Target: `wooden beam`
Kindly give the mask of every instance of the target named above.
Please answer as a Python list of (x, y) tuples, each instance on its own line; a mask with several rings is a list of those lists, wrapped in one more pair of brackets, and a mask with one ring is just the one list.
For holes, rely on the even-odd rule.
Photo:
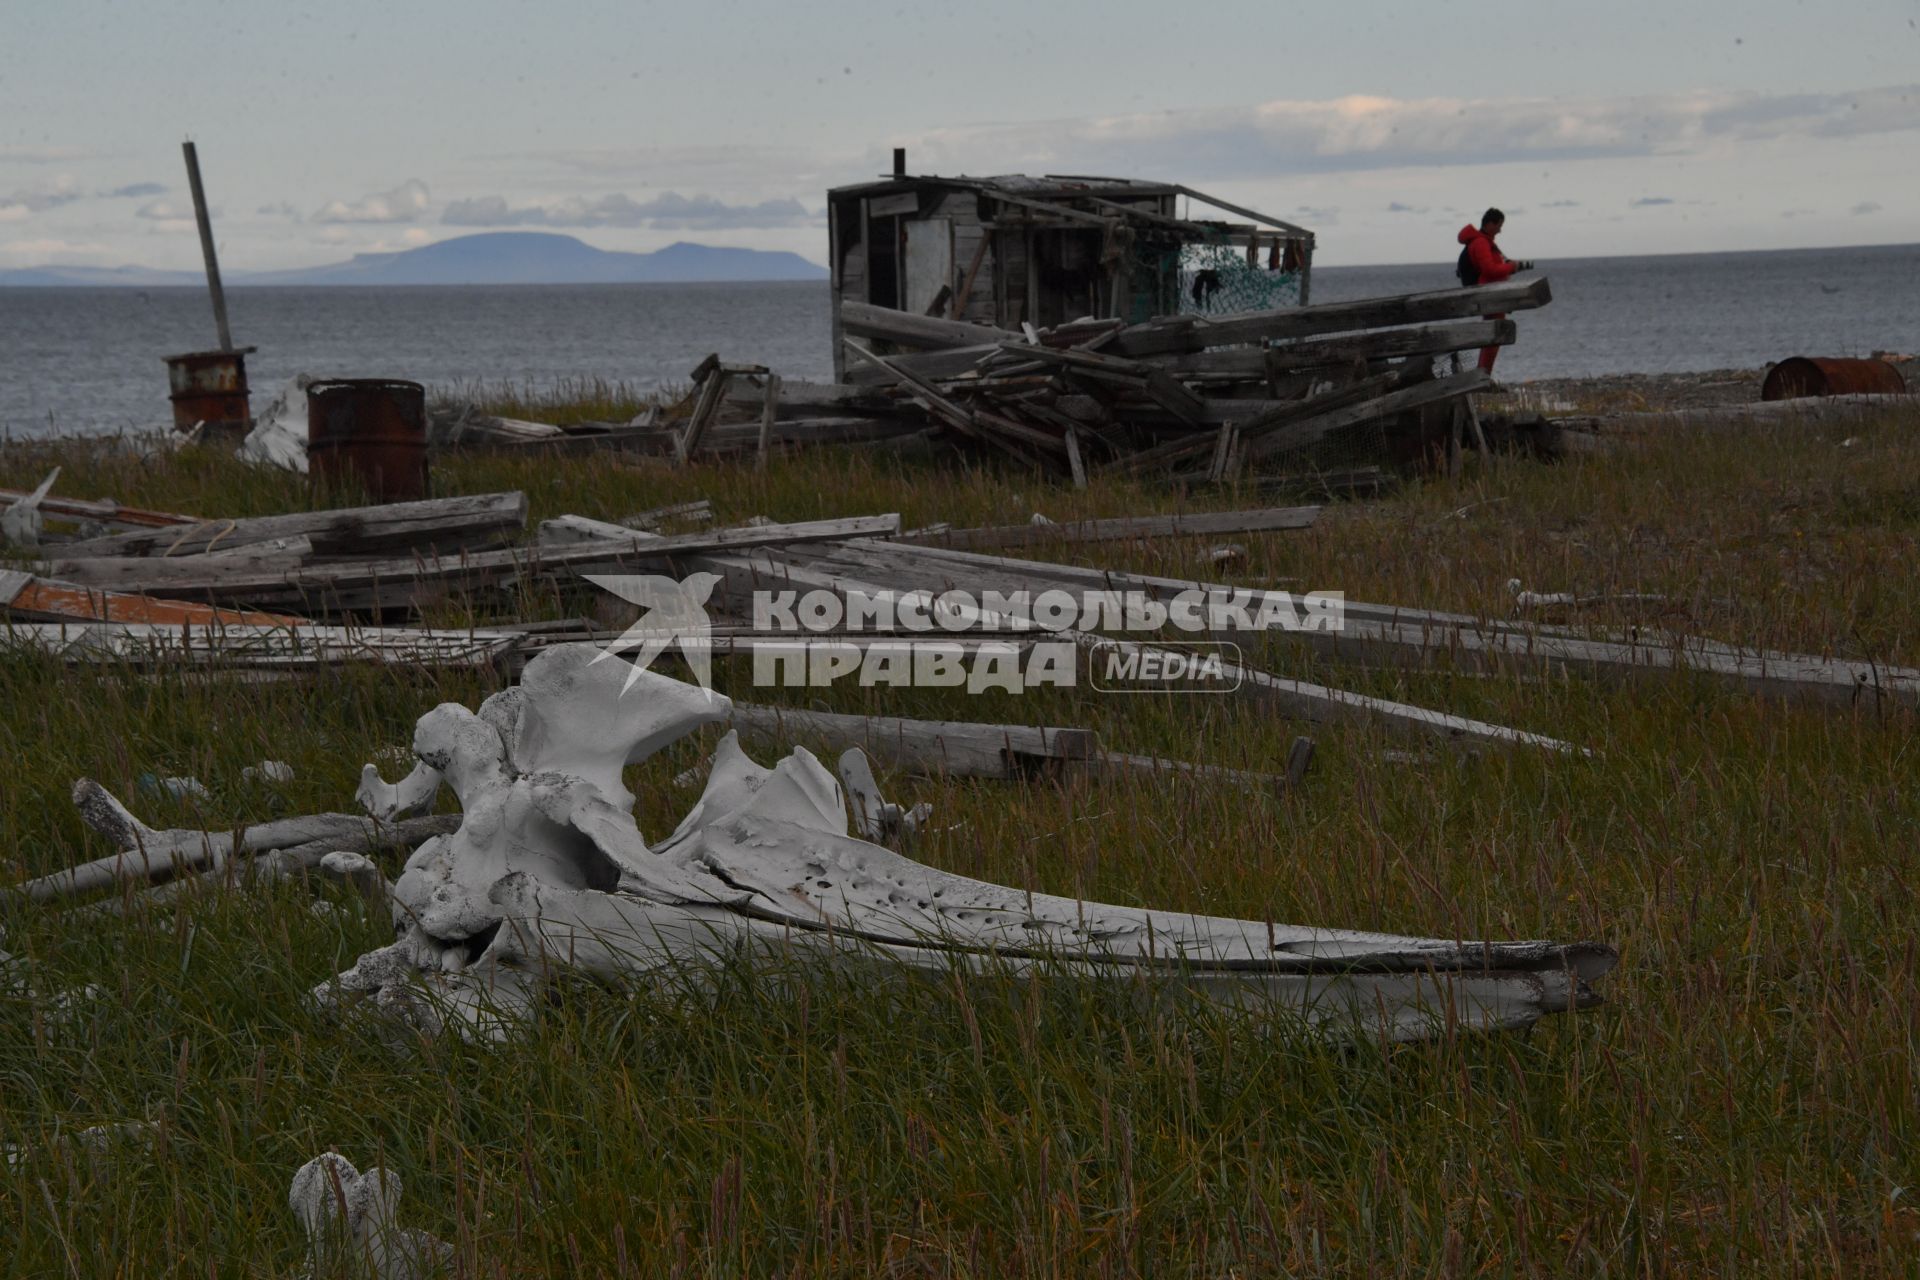
[(1551, 302), (1551, 289), (1546, 276), (1525, 281), (1224, 316), (1205, 324), (1192, 323), (1190, 317), (1165, 317), (1121, 331), (1111, 346), (1116, 353), (1135, 357), (1219, 347), (1315, 337), (1335, 333), (1432, 322), (1538, 308)]
[(368, 663), (412, 670), (487, 667), (508, 658), (521, 644), (517, 634), (479, 630), (443, 631), (386, 627), (341, 627), (300, 622), (276, 625), (182, 622), (97, 621), (93, 622), (14, 622), (0, 629), (0, 648), (40, 654), (74, 665), (212, 668), (264, 672), (313, 671), (346, 663)]
[(756, 445), (755, 470), (764, 471), (768, 460), (773, 430), (778, 413), (781, 388), (781, 377), (775, 373), (767, 376), (759, 434)]
[(965, 308), (970, 300), (975, 283), (991, 244), (991, 234), (983, 231), (954, 304), (952, 312), (954, 320), (963, 320)]
[(1019, 337), (1005, 330), (960, 320), (917, 315), (873, 304), (848, 300), (842, 303), (842, 325), (845, 333), (853, 336), (882, 340), (925, 349), (942, 349), (986, 344)]
[[(49, 495), (42, 498), (39, 505), (43, 515), (77, 521), (90, 520), (135, 529), (156, 528), (201, 523), (200, 517), (169, 512), (149, 510), (124, 506), (111, 500), (93, 501), (64, 498)], [(29, 491), (0, 487), (0, 499), (9, 506), (30, 496)]]
[(1191, 536), (1197, 537), (1309, 528), (1321, 513), (1318, 505), (1218, 512), (1194, 512), (1170, 515), (1092, 519), (1043, 525), (1021, 524), (944, 530), (933, 534), (902, 535), (890, 540), (896, 543), (970, 549), (1032, 545)]
[(1283, 220), (1231, 203), (1184, 185), (1175, 185), (1173, 191), (1225, 211), (1286, 232), (1297, 238), (1304, 238), (1311, 243), (1315, 234), (1307, 229)]
[(305, 565), (295, 569), (235, 570), (205, 556), (192, 561), (107, 559), (54, 561), (48, 576), (91, 586), (179, 598), (225, 602), (315, 604), (325, 606), (343, 593), (371, 592), (390, 606), (412, 605), (418, 592), (487, 586), (537, 572), (703, 551), (716, 551), (801, 541), (890, 536), (900, 529), (898, 514), (715, 530), (659, 538), (632, 531), (626, 546), (592, 543), (560, 548), (512, 548), (459, 555)]
[(837, 751), (858, 745), (880, 764), (932, 775), (1016, 779), (1057, 766), (1060, 762), (1089, 760), (1095, 753), (1098, 741), (1092, 730), (1058, 727), (915, 720), (897, 717), (853, 715), (733, 703), (733, 724), (744, 732), (785, 741), (819, 741)]
[(163, 600), (148, 595), (113, 592), (37, 577), (20, 571), (0, 570), (0, 613), (9, 618), (59, 622), (121, 622), (173, 626), (189, 624), (207, 627), (280, 627), (303, 621), (293, 616), (241, 610), (231, 610), (185, 601)]
[(204, 191), (195, 143), (184, 141), (183, 151), (208, 286), (215, 319), (220, 352), (232, 352), (234, 348), (211, 224), (209, 208)]
[(710, 355), (701, 367), (706, 371), (687, 424), (675, 438), (675, 454), (678, 465), (686, 465), (697, 450), (709, 422), (716, 413), (732, 375), (717, 365), (717, 356)]
[(524, 492), (507, 492), (259, 517), (177, 524), (62, 544), (59, 549), (62, 558), (131, 557), (181, 557), (305, 536), (316, 555), (347, 556), (425, 546), (453, 550), (524, 528), (528, 507)]
[(1424, 381), (1357, 403), (1310, 416), (1280, 412), (1239, 426), (1244, 456), (1251, 462), (1285, 450), (1314, 443), (1337, 430), (1484, 389), (1492, 379), (1485, 370), (1476, 369), (1450, 378)]

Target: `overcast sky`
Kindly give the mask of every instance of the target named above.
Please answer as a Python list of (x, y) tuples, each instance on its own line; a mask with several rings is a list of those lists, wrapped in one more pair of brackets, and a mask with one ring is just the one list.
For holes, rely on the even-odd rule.
[(1343, 3), (974, 0), (942, 5), (774, 0), (465, 0), (449, 3), (0, 0), (0, 267), (58, 263), (192, 267), (199, 263), (178, 143), (197, 140), (225, 266), (242, 270), (307, 265), (506, 226), (567, 231), (603, 248), (647, 250), (681, 239), (825, 255), (824, 189), (880, 174), (898, 144), (917, 173), (1074, 172), (1179, 180), (1314, 228), (1322, 265), (1451, 259), (1453, 231), (1491, 202), (1509, 210), (1508, 249), (1535, 258), (1920, 241), (1920, 1), (1614, 0), (1609, 4)]

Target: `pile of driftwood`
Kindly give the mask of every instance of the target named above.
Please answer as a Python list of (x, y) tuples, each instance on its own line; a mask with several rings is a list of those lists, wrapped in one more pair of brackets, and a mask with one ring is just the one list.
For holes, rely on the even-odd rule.
[[(723, 656), (801, 640), (892, 646), (916, 637), (874, 629), (830, 637), (769, 635), (754, 625), (752, 595), (767, 588), (929, 598), (958, 590), (974, 600), (1123, 591), (1161, 600), (1196, 590), (1257, 615), (1281, 594), (1194, 578), (1154, 577), (1017, 557), (1033, 546), (1181, 537), (1210, 539), (1307, 527), (1320, 509), (1306, 506), (904, 532), (897, 514), (710, 528), (711, 506), (698, 501), (631, 515), (618, 522), (568, 514), (546, 521), (526, 540), (526, 496), (513, 492), (268, 517), (217, 520), (58, 499), (43, 488), (14, 496), (3, 514), (17, 517), (29, 501), (51, 518), (88, 521), (85, 536), (40, 529), (34, 559), (0, 572), (0, 638), (78, 663), (178, 663), (297, 672), (353, 660), (413, 666), (490, 665), (512, 671), (551, 646), (617, 638), (605, 607), (624, 608), (614, 597), (600, 598), (599, 617), (445, 630), (421, 628), (422, 615), (454, 598), (476, 617), (513, 618), (526, 584), (608, 574), (643, 574), (678, 583), (706, 573), (717, 589), (705, 604), (711, 653)], [(1285, 641), (1334, 659), (1495, 669), (1529, 666), (1635, 680), (1684, 670), (1777, 696), (1837, 706), (1880, 700), (1920, 704), (1920, 672), (1865, 662), (1752, 650), (1669, 632), (1594, 634), (1525, 617), (1485, 619), (1347, 600), (1339, 628), (1280, 631)], [(1578, 744), (1259, 671), (1242, 657), (1231, 665), (1229, 686), (1309, 722), (1367, 723), (1476, 742), (1579, 753)], [(1040, 630), (1031, 616), (992, 616), (983, 608), (958, 631), (942, 628), (946, 643), (1032, 642)], [(1082, 633), (1065, 634), (1089, 655), (1100, 645), (1161, 654), (1164, 635)], [(1195, 560), (1210, 566), (1236, 550), (1222, 545)], [(1010, 742), (1007, 726), (988, 726), (989, 742)], [(921, 735), (948, 751), (951, 732)]]
[(818, 444), (940, 442), (1005, 456), (1081, 484), (1100, 471), (1147, 471), (1185, 482), (1237, 477), (1346, 432), (1392, 429), (1394, 462), (1416, 462), (1445, 449), (1472, 420), (1466, 396), (1489, 385), (1479, 370), (1435, 376), (1437, 357), (1516, 340), (1513, 321), (1482, 317), (1543, 307), (1552, 297), (1546, 278), (1473, 289), (1454, 289), (1211, 318), (1185, 314), (1132, 325), (1113, 318), (1017, 332), (864, 304), (842, 303), (838, 340), (854, 358), (849, 384), (787, 383), (765, 365), (727, 362), (712, 354), (690, 373), (694, 391), (676, 408), (650, 409), (629, 423), (561, 427), (484, 417), (468, 409), (443, 410), (434, 435), (440, 444), (569, 452), (615, 448), (685, 461), (696, 456), (753, 456), (760, 465), (775, 450)]

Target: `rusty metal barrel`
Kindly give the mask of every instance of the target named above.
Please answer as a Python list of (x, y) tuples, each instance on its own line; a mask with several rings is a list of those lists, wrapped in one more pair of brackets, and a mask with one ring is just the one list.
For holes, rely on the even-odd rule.
[(1903, 394), (1906, 390), (1905, 381), (1899, 370), (1885, 360), (1856, 358), (1818, 358), (1794, 357), (1779, 362), (1768, 373), (1762, 386), (1762, 400), (1771, 401), (1805, 397), (1857, 394)]
[(316, 381), (307, 386), (309, 474), (315, 484), (353, 484), (365, 489), (376, 503), (416, 500), (429, 496), (425, 389), (420, 383), (391, 379), (338, 379)]
[(238, 439), (251, 427), (249, 393), (244, 358), (254, 347), (239, 349), (189, 353), (165, 357), (175, 429), (185, 432), (202, 423), (207, 437)]

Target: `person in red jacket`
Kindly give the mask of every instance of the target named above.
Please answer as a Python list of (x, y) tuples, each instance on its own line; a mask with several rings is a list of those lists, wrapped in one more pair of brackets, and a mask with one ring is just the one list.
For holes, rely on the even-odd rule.
[[(1457, 274), (1463, 286), (1491, 285), (1505, 281), (1519, 271), (1531, 269), (1532, 263), (1509, 260), (1495, 243), (1504, 225), (1504, 214), (1499, 208), (1488, 208), (1477, 228), (1471, 224), (1462, 228), (1457, 238), (1464, 247), (1457, 264)], [(1478, 367), (1491, 374), (1500, 349), (1499, 345), (1490, 345), (1480, 350)], [(1485, 318), (1504, 319), (1506, 313), (1498, 313)]]

